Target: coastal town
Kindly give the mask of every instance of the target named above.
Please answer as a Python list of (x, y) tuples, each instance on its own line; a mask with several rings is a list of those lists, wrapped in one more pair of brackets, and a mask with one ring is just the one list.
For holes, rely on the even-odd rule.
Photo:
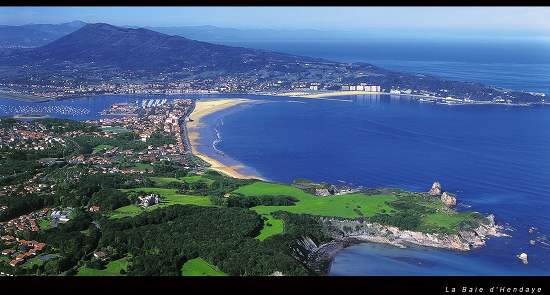
[[(47, 244), (28, 239), (38, 237), (41, 232), (68, 222), (77, 214), (75, 208), (68, 206), (56, 207), (47, 205), (37, 210), (27, 211), (35, 205), (26, 201), (39, 195), (41, 199), (54, 198), (65, 181), (78, 181), (85, 175), (145, 175), (153, 173), (153, 163), (167, 162), (176, 164), (189, 171), (200, 171), (202, 166), (196, 170), (196, 161), (190, 158), (188, 145), (182, 126), (186, 121), (193, 108), (194, 102), (190, 99), (153, 99), (131, 104), (114, 104), (104, 111), (104, 116), (97, 120), (91, 120), (81, 124), (54, 120), (34, 121), (0, 118), (0, 149), (5, 161), (11, 165), (3, 166), (0, 190), (0, 197), (11, 201), (0, 206), (0, 233), (2, 237), (0, 264), (16, 267), (39, 264), (55, 257), (53, 248), (46, 248)], [(144, 208), (158, 203), (160, 198), (157, 194), (140, 196), (135, 203)], [(83, 209), (94, 214), (106, 210), (100, 205), (92, 202)], [(66, 174), (62, 173), (64, 169), (72, 170)], [(125, 138), (133, 138), (129, 143)], [(16, 157), (10, 155), (21, 155)]]
[[(228, 84), (222, 83), (218, 86), (206, 85), (199, 83), (138, 84), (121, 85), (109, 83), (75, 88), (71, 86), (50, 87), (46, 90), (14, 90), (19, 88), (13, 84), (0, 84), (0, 92), (5, 96), (16, 98), (25, 101), (44, 101), (94, 95), (184, 95), (241, 94), (285, 96), (311, 98), (317, 98), (352, 95), (388, 95), (394, 97), (403, 97), (424, 102), (452, 105), (461, 104), (488, 104), (521, 105), (546, 104), (546, 93), (531, 92), (527, 93), (539, 100), (531, 102), (519, 102), (515, 100), (504, 91), (501, 95), (495, 94), (490, 98), (480, 99), (470, 96), (452, 97), (447, 88), (428, 90), (402, 87), (398, 85), (387, 87), (365, 83), (352, 84), (309, 82), (286, 83), (282, 81), (277, 81), (272, 83), (262, 83), (257, 87), (252, 87), (243, 86), (235, 87), (233, 83)], [(78, 112), (78, 110), (65, 110), (71, 112)]]

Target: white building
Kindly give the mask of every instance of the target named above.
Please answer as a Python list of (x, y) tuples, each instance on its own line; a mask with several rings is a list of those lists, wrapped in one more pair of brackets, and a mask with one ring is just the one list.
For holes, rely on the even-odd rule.
[(150, 195), (142, 196), (138, 197), (139, 205), (140, 206), (144, 208), (157, 204), (160, 202), (160, 196), (157, 194), (148, 194)]

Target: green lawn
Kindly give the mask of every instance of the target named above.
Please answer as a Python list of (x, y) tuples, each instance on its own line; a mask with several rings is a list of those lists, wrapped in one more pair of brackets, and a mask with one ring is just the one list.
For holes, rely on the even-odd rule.
[(120, 259), (112, 261), (107, 264), (105, 269), (101, 270), (93, 269), (85, 267), (80, 267), (78, 271), (77, 276), (121, 276), (120, 272), (123, 268), (127, 272), (128, 262), (128, 256)]
[(156, 184), (154, 185), (163, 186), (173, 182), (184, 183), (194, 183), (202, 180), (203, 181), (210, 185), (215, 181), (213, 180), (203, 176), (197, 175), (193, 175), (195, 176), (188, 176), (179, 178), (163, 177), (153, 177), (149, 178)]
[(42, 256), (46, 256), (44, 255), (51, 256), (53, 257), (49, 259), (57, 258), (61, 257), (60, 256), (56, 254), (44, 254), (42, 255), (36, 256), (28, 260), (23, 264), (22, 265), (23, 268), (28, 269), (33, 269), (31, 268), (35, 265), (39, 266), (46, 262), (46, 260), (43, 260), (39, 258)]
[(300, 189), (287, 185), (262, 182), (255, 182), (255, 183), (241, 187), (234, 192), (249, 196), (272, 195), (283, 195), (295, 197), (299, 201), (293, 206), (258, 206), (251, 208), (253, 210), (264, 216), (276, 211), (285, 211), (293, 213), (332, 217), (356, 218), (362, 216), (372, 216), (377, 213), (388, 212), (392, 212), (395, 210), (385, 202), (397, 199), (392, 195), (373, 195), (369, 196), (362, 194), (353, 194), (338, 196), (318, 197), (311, 194), (307, 193)]
[(137, 206), (132, 204), (133, 205), (129, 205), (122, 207), (121, 207), (113, 211), (109, 217), (109, 218), (113, 219), (117, 219), (119, 218), (136, 216), (144, 211), (143, 209)]
[(104, 152), (106, 151), (114, 148), (115, 147), (111, 145), (101, 144), (94, 147), (94, 152), (98, 153), (100, 152)]
[(133, 166), (138, 170), (147, 172), (149, 171), (153, 171), (153, 166), (151, 164), (143, 163), (137, 163)]
[(199, 258), (192, 259), (185, 262), (181, 269), (181, 274), (184, 276), (228, 276), (224, 272), (220, 271), (216, 266), (212, 265), (203, 259), (199, 257)]
[(38, 225), (40, 229), (44, 230), (49, 228), (51, 223), (51, 221), (49, 217), (45, 217), (47, 218), (43, 218), (38, 221)]
[(107, 132), (116, 133), (125, 133), (129, 132), (129, 130), (123, 127), (115, 126), (111, 126), (113, 127), (101, 127), (102, 130)]
[(362, 216), (372, 216), (378, 213), (395, 211), (386, 202), (394, 200), (397, 197), (390, 195), (377, 195), (369, 196), (362, 194), (352, 194), (340, 196), (320, 197), (315, 196), (293, 186), (263, 182), (255, 182), (255, 183), (241, 187), (233, 192), (249, 196), (274, 195), (282, 195), (295, 197), (298, 201), (294, 206), (257, 206), (250, 209), (267, 218), (260, 233), (256, 238), (262, 240), (274, 235), (284, 232), (284, 220), (276, 219), (270, 214), (276, 211), (285, 211), (298, 214), (308, 214), (320, 216), (355, 218)]
[(433, 228), (438, 228), (448, 233), (452, 233), (456, 232), (457, 227), (461, 222), (469, 219), (473, 217), (471, 212), (466, 212), (464, 213), (449, 214), (445, 213), (437, 213), (426, 215), (423, 219), (423, 223), (424, 227), (428, 229)]
[(36, 265), (40, 266), (43, 262), (39, 257), (33, 257), (23, 264), (22, 267), (28, 269), (32, 269), (33, 266)]
[(178, 194), (176, 189), (156, 188), (135, 188), (121, 190), (125, 192), (133, 191), (137, 192), (154, 193), (160, 194), (162, 198), (161, 203), (150, 207), (146, 209), (143, 209), (134, 204), (122, 207), (114, 210), (110, 217), (112, 219), (135, 216), (143, 212), (178, 204), (186, 205), (209, 206), (213, 206), (213, 205), (208, 197), (200, 196)]
[(264, 226), (262, 229), (260, 233), (256, 238), (257, 239), (261, 241), (262, 241), (271, 236), (278, 234), (283, 233), (284, 229), (284, 221), (280, 219), (276, 219), (271, 216), (271, 214), (267, 214), (269, 215), (263, 215), (268, 219), (264, 222)]

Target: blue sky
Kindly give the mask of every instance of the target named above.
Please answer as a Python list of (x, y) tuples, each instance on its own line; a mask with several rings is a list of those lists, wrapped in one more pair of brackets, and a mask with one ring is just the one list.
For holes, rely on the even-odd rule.
[(400, 30), (425, 32), (434, 31), (471, 33), (488, 32), (519, 35), (524, 34), (550, 36), (550, 7), (2, 7), (0, 11), (0, 23), (14, 25), (33, 23), (60, 23), (75, 20), (90, 22), (105, 22), (117, 25), (160, 26), (211, 25), (224, 27), (243, 28), (307, 29), (335, 30), (354, 30), (359, 31), (363, 29)]

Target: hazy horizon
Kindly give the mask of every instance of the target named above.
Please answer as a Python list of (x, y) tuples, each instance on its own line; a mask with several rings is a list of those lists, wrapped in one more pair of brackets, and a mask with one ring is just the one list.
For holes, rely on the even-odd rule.
[(90, 23), (102, 22), (120, 26), (159, 27), (212, 26), (245, 30), (264, 29), (288, 31), (305, 30), (314, 30), (338, 33), (376, 35), (380, 37), (488, 38), (550, 38), (550, 7), (544, 7), (6, 7), (0, 9), (0, 17), (3, 25), (48, 24), (55, 24), (79, 21)]

